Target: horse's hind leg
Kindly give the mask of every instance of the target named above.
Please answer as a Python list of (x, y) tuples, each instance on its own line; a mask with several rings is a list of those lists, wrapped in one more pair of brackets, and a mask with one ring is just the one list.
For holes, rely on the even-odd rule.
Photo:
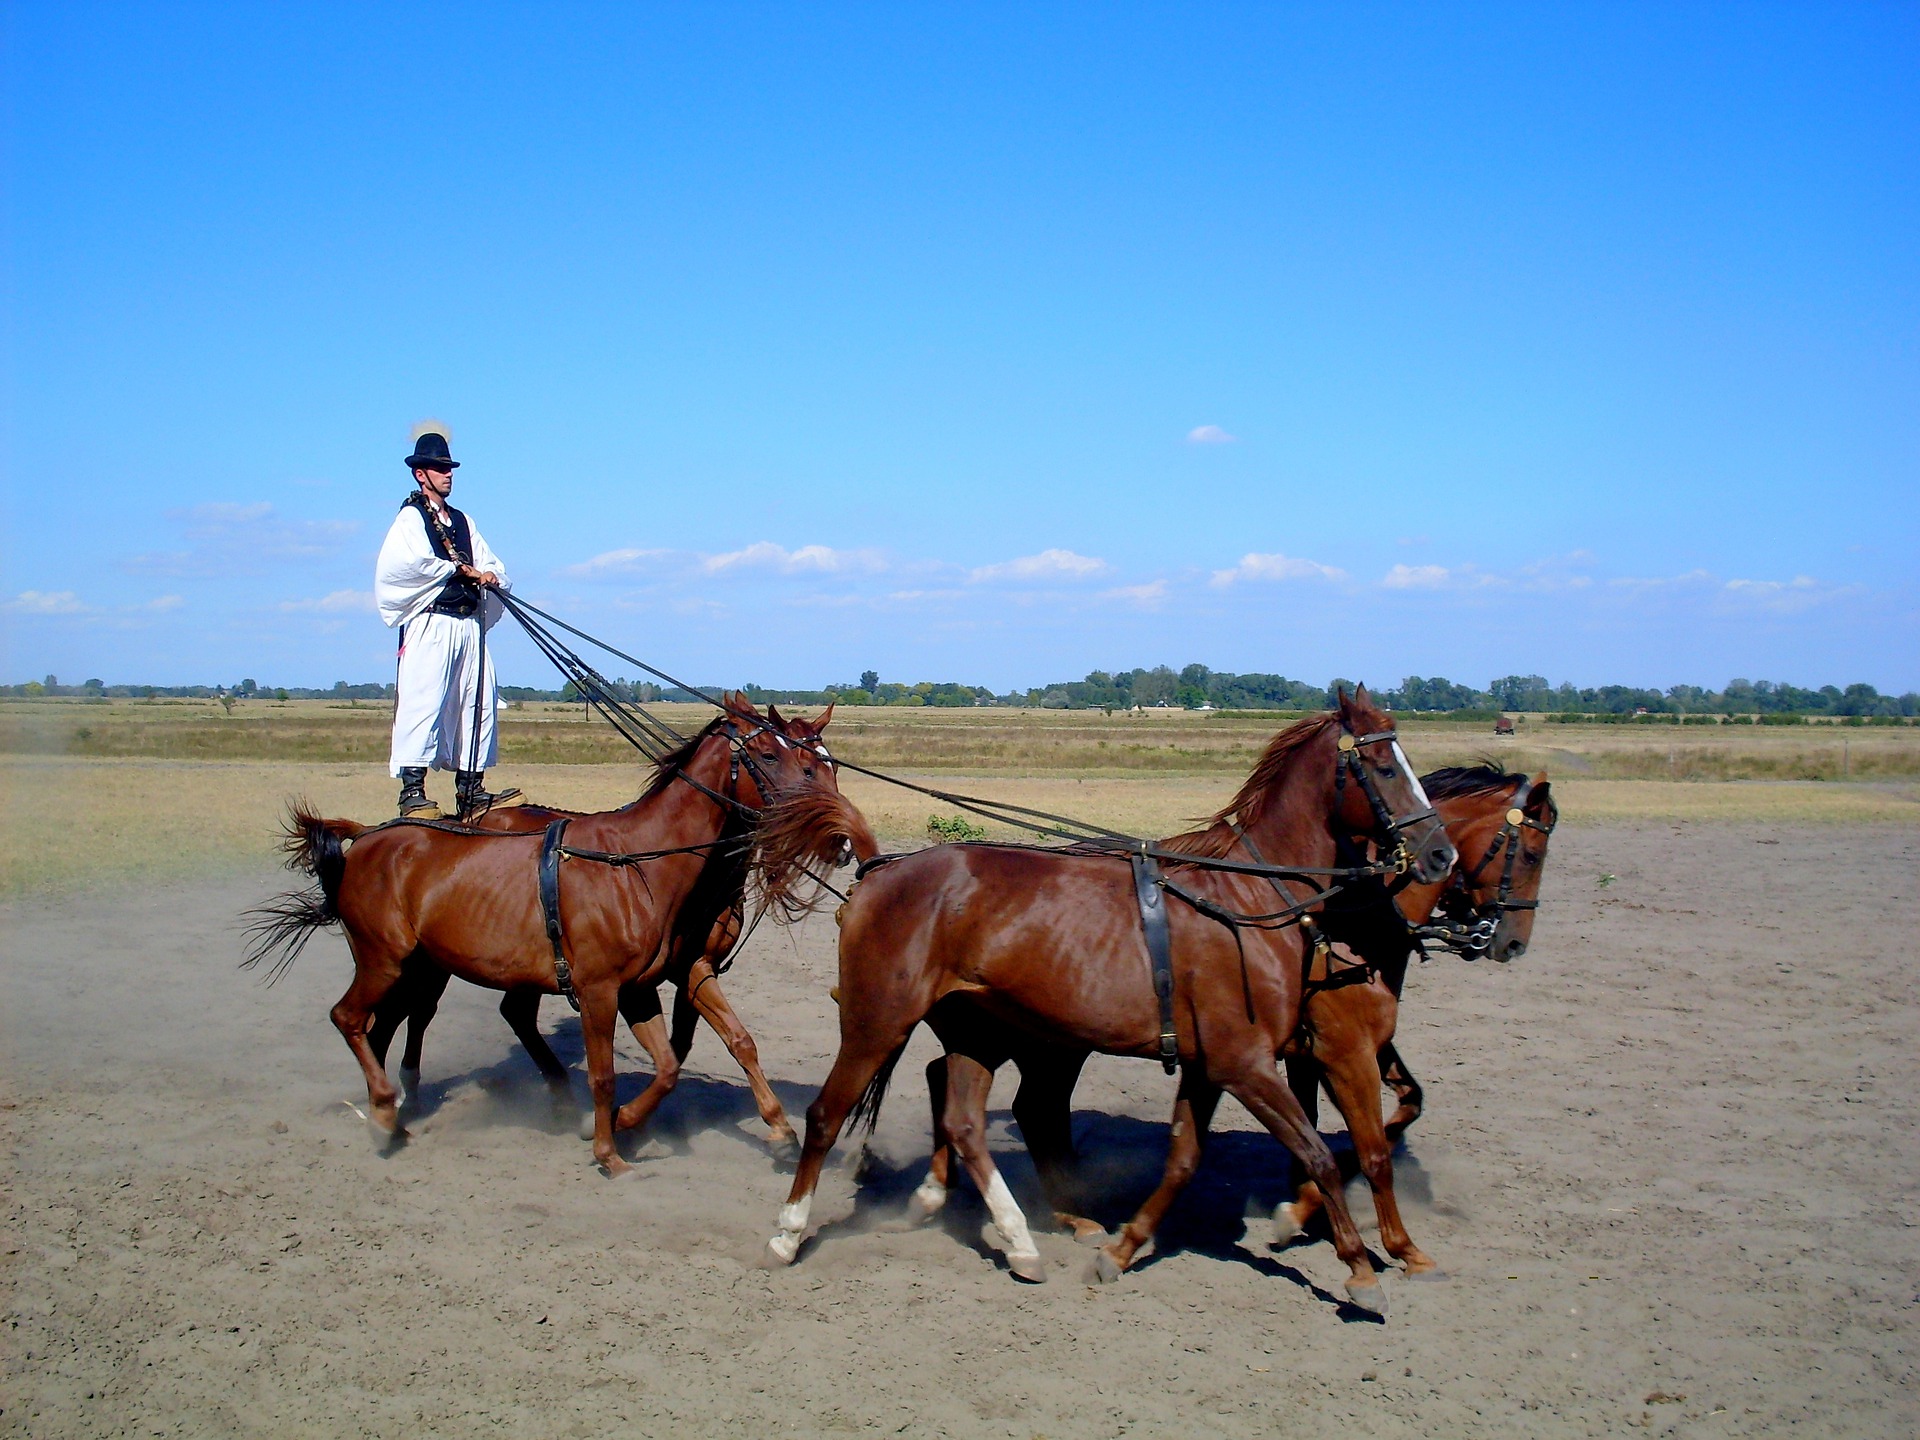
[(1397, 1094), (1397, 1109), (1385, 1124), (1385, 1134), (1390, 1142), (1398, 1142), (1406, 1130), (1422, 1114), (1424, 1094), (1422, 1087), (1413, 1075), (1391, 1040), (1380, 1049), (1378, 1056), (1380, 1078)]
[(329, 1015), (361, 1067), (367, 1088), (369, 1125), (384, 1144), (406, 1137), (398, 1119), (398, 1092), (374, 1052), (367, 1036), (375, 1013), (382, 1000), (401, 982), (402, 956), (379, 952), (371, 942), (357, 941), (349, 931), (349, 943), (355, 959), (355, 978)]
[(395, 989), (406, 991), (407, 1038), (400, 1064), (400, 1088), (403, 1104), (410, 1106), (416, 1103), (419, 1090), (423, 1041), (426, 1031), (437, 1012), (437, 1007), (450, 981), (450, 972), (430, 962), (417, 951), (407, 965), (403, 984)]
[(992, 1158), (986, 1140), (986, 1110), (994, 1072), (965, 1055), (949, 1055), (944, 1122), (947, 1137), (965, 1165), (987, 1203), (995, 1227), (1005, 1247), (1009, 1270), (1018, 1278), (1035, 1283), (1045, 1282), (1045, 1268), (1024, 1216)]
[(1015, 1056), (1021, 1079), (1012, 1104), (1012, 1112), (1052, 1208), (1054, 1225), (1071, 1233), (1080, 1244), (1102, 1244), (1109, 1239), (1105, 1227), (1081, 1214), (1085, 1202), (1071, 1130), (1071, 1098), (1087, 1056), (1082, 1052), (1064, 1052), (1047, 1046), (1023, 1047)]
[(572, 1097), (569, 1073), (539, 1029), (539, 1012), (542, 992), (532, 989), (511, 989), (504, 992), (499, 1008), (500, 1013), (544, 1078), (555, 1103), (571, 1103)]
[(1114, 1281), (1137, 1259), (1139, 1252), (1153, 1240), (1169, 1208), (1197, 1170), (1221, 1089), (1194, 1069), (1184, 1070), (1171, 1124), (1169, 1150), (1161, 1182), (1136, 1213), (1095, 1256), (1095, 1273), (1102, 1281)]
[[(681, 999), (690, 999), (700, 1016), (717, 1032), (746, 1076), (760, 1116), (769, 1129), (769, 1149), (777, 1159), (790, 1161), (798, 1157), (799, 1141), (760, 1064), (756, 1043), (721, 991), (710, 964), (703, 958), (692, 966)], [(676, 1044), (675, 1053), (684, 1059), (684, 1051)]]

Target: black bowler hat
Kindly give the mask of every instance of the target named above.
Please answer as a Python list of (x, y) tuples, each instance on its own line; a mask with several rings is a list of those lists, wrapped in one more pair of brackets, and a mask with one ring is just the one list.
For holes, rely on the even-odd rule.
[(447, 435), (437, 422), (426, 422), (414, 430), (413, 451), (404, 462), (409, 469), (450, 470), (459, 466), (460, 462), (451, 459)]

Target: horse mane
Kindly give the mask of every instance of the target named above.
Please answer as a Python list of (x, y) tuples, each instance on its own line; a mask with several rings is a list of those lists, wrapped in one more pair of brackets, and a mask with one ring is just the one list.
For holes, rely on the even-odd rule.
[(752, 871), (761, 909), (774, 911), (778, 920), (791, 923), (818, 907), (828, 893), (818, 884), (819, 872), (835, 869), (849, 846), (860, 860), (871, 858), (879, 848), (865, 817), (842, 794), (822, 788), (803, 787), (778, 798), (764, 810), (753, 834)]
[(653, 778), (639, 799), (649, 799), (663, 791), (671, 783), (682, 768), (689, 763), (702, 743), (725, 723), (727, 715), (718, 715), (680, 746), (655, 761)]
[(1484, 759), (1474, 765), (1441, 767), (1421, 777), (1422, 786), (1432, 800), (1459, 798), (1510, 790), (1525, 782), (1526, 775), (1505, 771), (1494, 761)]
[(1304, 718), (1274, 736), (1233, 798), (1198, 828), (1161, 840), (1159, 848), (1215, 859), (1225, 858), (1239, 841), (1231, 823), (1237, 818), (1243, 828), (1259, 824), (1274, 791), (1292, 764), (1296, 752), (1341, 720), (1337, 711)]

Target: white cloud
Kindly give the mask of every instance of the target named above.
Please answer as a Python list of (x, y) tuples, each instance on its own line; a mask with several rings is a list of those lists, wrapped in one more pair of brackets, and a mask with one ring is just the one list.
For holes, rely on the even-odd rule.
[(1158, 609), (1166, 600), (1170, 591), (1164, 578), (1140, 585), (1117, 587), (1100, 592), (1099, 599), (1128, 603), (1147, 609)]
[(1278, 553), (1248, 553), (1232, 568), (1214, 572), (1210, 584), (1217, 588), (1223, 588), (1241, 581), (1277, 581), (1311, 579), (1338, 581), (1348, 578), (1344, 570), (1309, 560)]
[(708, 556), (701, 561), (701, 568), (712, 575), (739, 569), (770, 569), (782, 574), (874, 572), (885, 568), (884, 559), (873, 550), (839, 550), (823, 545), (807, 545), (791, 551), (773, 542), (761, 541), (737, 551)]
[(971, 570), (969, 579), (976, 583), (999, 581), (1049, 582), (1085, 580), (1104, 573), (1111, 568), (1106, 561), (1059, 548), (1052, 548), (1036, 554)]
[(570, 578), (590, 578), (613, 575), (635, 575), (655, 572), (674, 560), (675, 552), (663, 549), (624, 548), (604, 552), (580, 563), (562, 568), (559, 573)]
[(169, 612), (179, 608), (185, 603), (183, 597), (176, 594), (171, 594), (157, 597), (136, 608), (150, 612), (159, 613)]
[(1382, 584), (1387, 588), (1400, 589), (1423, 588), (1437, 588), (1445, 585), (1452, 577), (1451, 573), (1445, 566), (1433, 565), (1410, 566), (1403, 564), (1395, 564), (1383, 579)]
[(358, 612), (374, 612), (376, 608), (373, 592), (348, 589), (334, 591), (322, 597), (282, 602), (278, 608), (284, 612), (301, 612), (335, 614)]
[(93, 608), (81, 602), (73, 591), (47, 592), (27, 590), (0, 606), (9, 613), (46, 616), (93, 614)]
[(1186, 443), (1200, 445), (1212, 445), (1237, 442), (1238, 437), (1231, 434), (1218, 425), (1206, 424), (1195, 427), (1186, 434)]
[(1795, 614), (1857, 592), (1860, 586), (1825, 586), (1812, 577), (1801, 575), (1790, 581), (1728, 580), (1723, 589), (1723, 603), (1737, 608), (1765, 610), (1779, 614)]
[(212, 576), (257, 572), (267, 567), (325, 559), (337, 555), (361, 529), (359, 522), (295, 520), (277, 516), (270, 502), (217, 502), (169, 512), (167, 518), (181, 528), (185, 549), (141, 553), (123, 560), (123, 568), (139, 573)]

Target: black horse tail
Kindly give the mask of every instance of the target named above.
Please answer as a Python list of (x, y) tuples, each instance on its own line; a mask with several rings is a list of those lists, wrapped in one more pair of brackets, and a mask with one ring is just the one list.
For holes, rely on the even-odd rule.
[(903, 1042), (886, 1060), (868, 1084), (859, 1099), (849, 1112), (847, 1122), (851, 1127), (864, 1123), (867, 1132), (870, 1136), (876, 1127), (881, 1107), (896, 1067), (905, 1051), (907, 1043)]
[(251, 969), (264, 960), (272, 959), (266, 982), (271, 985), (289, 968), (318, 930), (339, 924), (338, 895), (344, 873), (347, 844), (367, 829), (353, 821), (324, 819), (312, 813), (305, 802), (295, 802), (288, 811), (281, 848), (287, 855), (286, 868), (305, 871), (317, 878), (314, 887), (286, 893), (246, 913), (247, 946), (241, 968)]

